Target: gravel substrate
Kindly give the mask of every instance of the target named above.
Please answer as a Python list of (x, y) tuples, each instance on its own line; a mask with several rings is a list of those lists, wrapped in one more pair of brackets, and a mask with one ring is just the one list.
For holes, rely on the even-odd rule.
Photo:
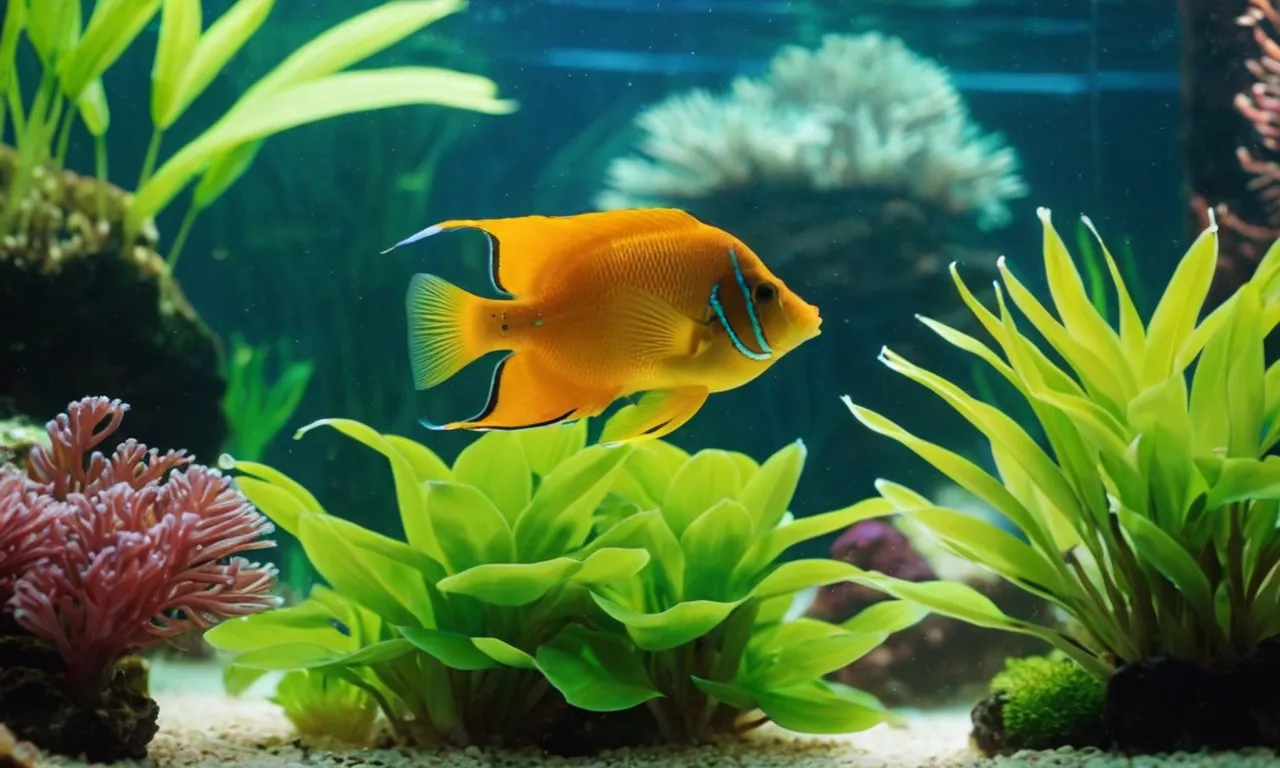
[[(278, 708), (263, 697), (262, 685), (237, 700), (222, 695), (215, 668), (158, 663), (153, 669), (153, 694), (160, 705), (160, 732), (151, 745), (149, 761), (114, 764), (160, 768), (234, 766), (273, 768), (309, 766), (376, 766), (384, 768), (407, 766), (438, 766), (442, 768), (522, 768), (526, 766), (669, 766), (673, 768), (706, 768), (710, 766), (739, 766), (750, 768), (1014, 768), (1022, 766), (1100, 768), (1186, 766), (1209, 768), (1280, 766), (1280, 759), (1270, 752), (1128, 758), (1090, 750), (1029, 753), (989, 761), (968, 752), (969, 717), (966, 711), (908, 713), (908, 724), (903, 728), (879, 727), (847, 737), (816, 739), (794, 737), (774, 729), (750, 740), (725, 747), (676, 750), (621, 750), (591, 758), (562, 759), (535, 754), (479, 750), (429, 751), (352, 749), (299, 741)], [(38, 766), (84, 766), (84, 762), (45, 756)]]

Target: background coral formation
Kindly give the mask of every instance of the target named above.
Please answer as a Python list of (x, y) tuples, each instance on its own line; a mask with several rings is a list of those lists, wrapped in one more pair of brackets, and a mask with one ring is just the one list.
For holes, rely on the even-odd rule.
[(983, 228), (1005, 225), (1009, 217), (1006, 201), (1026, 195), (1016, 155), (999, 134), (983, 132), (971, 119), (966, 107), (942, 66), (909, 50), (900, 39), (873, 32), (856, 36), (827, 35), (816, 52), (795, 46), (784, 47), (772, 60), (769, 73), (763, 79), (737, 78), (724, 96), (699, 89), (673, 96), (639, 114), (636, 123), (644, 133), (638, 148), (648, 157), (615, 158), (609, 170), (609, 189), (598, 195), (597, 204), (604, 208), (639, 207), (705, 198), (713, 193), (755, 185), (792, 185), (815, 190), (877, 189), (932, 203), (950, 214), (974, 214)]

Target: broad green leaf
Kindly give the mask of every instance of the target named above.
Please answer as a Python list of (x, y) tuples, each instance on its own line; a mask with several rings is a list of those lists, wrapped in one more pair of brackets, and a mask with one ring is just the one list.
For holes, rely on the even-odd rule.
[(225, 620), (206, 632), (204, 638), (215, 648), (223, 651), (242, 652), (279, 644), (301, 643), (323, 647), (335, 653), (346, 653), (356, 650), (355, 644), (350, 635), (342, 632), (332, 612), (319, 603), (309, 600), (294, 606)]
[(570, 624), (550, 641), (538, 648), (536, 655), (537, 665), (547, 679), (565, 698), (570, 705), (590, 711), (617, 711), (629, 709), (661, 695), (651, 681), (639, 656), (624, 639), (612, 634), (591, 630), (577, 624)]
[(1255, 286), (1247, 283), (1236, 292), (1237, 302), (1233, 319), (1222, 332), (1227, 335), (1228, 363), (1225, 373), (1231, 385), (1225, 392), (1225, 402), (1230, 424), (1230, 438), (1227, 444), (1227, 456), (1233, 458), (1254, 458), (1258, 456), (1265, 409), (1265, 357), (1261, 325), (1262, 305)]
[(690, 524), (708, 509), (726, 499), (737, 499), (742, 489), (742, 481), (737, 462), (725, 451), (714, 449), (705, 449), (697, 453), (680, 467), (672, 479), (661, 507), (662, 512), (673, 532), (678, 538)]
[(1001, 259), (999, 269), (1010, 298), (1036, 329), (1067, 362), (1076, 373), (1090, 394), (1102, 402), (1112, 405), (1118, 405), (1126, 401), (1131, 390), (1126, 385), (1121, 373), (1127, 373), (1127, 368), (1113, 369), (1100, 354), (1103, 350), (1095, 350), (1089, 343), (1073, 338), (1063, 326), (1041, 305), (1032, 292), (1019, 282)]
[[(218, 466), (227, 470), (234, 470), (267, 481), (297, 499), (305, 511), (324, 514), (324, 507), (320, 507), (320, 502), (302, 484), (280, 471), (255, 461), (238, 461), (224, 453), (219, 459)], [(242, 479), (236, 478), (237, 483)]]
[[(161, 0), (98, 0), (86, 29), (70, 56), (60, 61), (59, 73), (63, 90), (71, 100), (77, 100), (91, 83), (99, 78), (119, 57), (149, 22), (160, 7)], [(39, 4), (53, 0), (38, 0)]]
[(739, 472), (739, 476), (744, 488), (759, 470), (760, 466), (752, 457), (744, 453), (735, 451), (729, 451), (728, 454), (738, 468)]
[(1079, 273), (1063, 241), (1052, 224), (1049, 209), (1040, 207), (1037, 212), (1043, 226), (1043, 253), (1047, 282), (1055, 306), (1064, 326), (1076, 341), (1093, 349), (1106, 367), (1112, 371), (1121, 387), (1118, 393), (1122, 399), (1127, 399), (1136, 391), (1136, 382), (1130, 362), (1121, 348), (1119, 337), (1093, 306)]
[(389, 461), (392, 471), (402, 526), (410, 545), (425, 552), (438, 562), (446, 562), (427, 517), (422, 481), (418, 477), (418, 466), (405, 458), (394, 444), (369, 427), (359, 422), (345, 419), (322, 419), (301, 428), (295, 434), (295, 440), (319, 426), (328, 426), (380, 453)]
[(413, 440), (399, 436), (387, 434), (382, 438), (401, 455), (411, 468), (417, 481), (421, 483), (434, 480), (453, 480), (451, 469), (442, 459), (427, 447)]
[(307, 42), (256, 83), (247, 95), (264, 96), (288, 87), (320, 78), (346, 68), (390, 47), (436, 21), (465, 7), (465, 0), (401, 0), (382, 4), (345, 20)]
[(403, 626), (398, 628), (401, 635), (415, 647), (438, 660), (449, 668), (464, 671), (475, 671), (495, 668), (501, 666), (500, 662), (476, 646), (471, 637), (461, 634), (433, 628)]
[(77, 106), (86, 128), (90, 134), (96, 137), (103, 137), (110, 126), (110, 114), (105, 92), (101, 79), (95, 79), (86, 86), (77, 100)]
[(345, 541), (360, 549), (403, 564), (421, 573), (430, 582), (436, 582), (445, 577), (443, 567), (424, 553), (401, 541), (367, 529), (357, 524), (335, 516), (325, 516), (322, 522)]
[(928, 615), (929, 611), (924, 607), (906, 600), (885, 600), (866, 607), (840, 625), (844, 630), (855, 633), (882, 633), (891, 634), (908, 628), (918, 623)]
[(798, 440), (774, 454), (748, 479), (737, 498), (740, 503), (750, 512), (760, 532), (776, 527), (787, 509), (795, 492), (807, 455), (807, 449), (802, 441)]
[(242, 144), (215, 158), (201, 177), (193, 194), (193, 204), (198, 210), (206, 208), (215, 201), (249, 169), (264, 141), (259, 140)]
[[(688, 454), (674, 445), (661, 440), (655, 440), (635, 445), (626, 463), (626, 474), (633, 478), (643, 490), (647, 501), (655, 507), (660, 507), (664, 501), (671, 482), (677, 472), (691, 458)], [(646, 504), (641, 504), (643, 509), (653, 508)], [(631, 499), (640, 504), (639, 499)]]
[(1214, 617), (1213, 600), (1213, 590), (1204, 572), (1189, 553), (1173, 538), (1153, 522), (1125, 507), (1120, 507), (1117, 512), (1121, 527), (1127, 536), (1138, 558), (1148, 563), (1173, 583), (1181, 595), (1199, 612), (1202, 619), (1211, 621)]
[(1056, 544), (1041, 527), (1033, 515), (1021, 501), (996, 479), (972, 462), (956, 453), (924, 440), (908, 432), (882, 415), (856, 405), (846, 395), (842, 399), (855, 417), (870, 430), (891, 438), (910, 449), (964, 489), (988, 504), (1010, 520), (1034, 542), (1046, 551), (1056, 550)]
[(651, 557), (648, 566), (642, 574), (655, 598), (660, 601), (678, 602), (682, 597), (686, 563), (683, 550), (658, 509), (632, 515), (589, 543), (579, 555), (593, 555), (611, 548), (633, 548), (645, 550)]
[[(0, 26), (0, 94), (6, 93), (10, 85), (16, 62), (17, 46), (27, 22), (27, 0), (7, 0), (2, 26)], [(0, 101), (0, 115), (3, 115), (3, 101)]]
[(705, 694), (730, 706), (743, 711), (750, 711), (759, 707), (753, 693), (739, 686), (730, 684), (717, 682), (695, 676), (690, 677), (695, 686)]
[(503, 431), (490, 431), (470, 444), (459, 454), (453, 465), (453, 475), (456, 482), (469, 484), (484, 492), (512, 526), (533, 495), (533, 477), (519, 432)]
[[(194, 22), (198, 43), (182, 52), (185, 63), (173, 85), (169, 85), (162, 101), (160, 94), (155, 94), (153, 100), (153, 119), (157, 127), (163, 130), (171, 126), (204, 91), (229, 61), (259, 29), (272, 9), (275, 0), (238, 0), (200, 35), (198, 9)], [(186, 26), (180, 33), (182, 42), (191, 45), (190, 19), (183, 19)], [(160, 62), (160, 51), (157, 55), (157, 69)]]
[(1182, 375), (1176, 375), (1142, 392), (1129, 406), (1129, 420), (1133, 428), (1143, 435), (1137, 445), (1138, 468), (1151, 492), (1150, 506), (1152, 519), (1160, 526), (1174, 531), (1181, 528), (1192, 499), (1206, 488), (1195, 468), (1192, 450), (1193, 427), (1188, 410), (1185, 380)]
[(155, 58), (152, 71), (151, 118), (154, 125), (162, 130), (168, 127), (177, 116), (176, 108), (181, 92), (180, 88), (189, 61), (197, 57), (196, 51), (200, 41), (202, 22), (201, 0), (163, 0), (160, 25)]
[(765, 600), (782, 595), (792, 594), (800, 590), (840, 582), (862, 573), (857, 567), (841, 561), (823, 558), (795, 560), (780, 564), (755, 586), (751, 593), (754, 598)]
[(862, 501), (844, 509), (797, 519), (789, 524), (779, 526), (763, 535), (744, 559), (740, 568), (743, 574), (756, 572), (774, 562), (788, 549), (796, 544), (836, 531), (846, 529), (855, 523), (892, 514), (895, 510), (887, 500), (877, 498)]
[(42, 0), (29, 4), (26, 16), (27, 36), (45, 68), (55, 67), (61, 57), (72, 52), (79, 38), (81, 30), (81, 0)]
[(974, 563), (988, 567), (1013, 582), (1034, 587), (1035, 591), (1061, 595), (1067, 590), (1060, 575), (1035, 549), (993, 525), (969, 515), (941, 507), (931, 506), (906, 509), (902, 512), (920, 523), (945, 542), (955, 548)]
[(1268, 456), (1260, 460), (1252, 459), (1222, 459), (1221, 472), (1210, 489), (1206, 505), (1210, 509), (1217, 509), (1230, 504), (1243, 501), (1280, 498), (1280, 457)]
[(487, 637), (476, 637), (471, 639), (473, 644), (480, 650), (504, 666), (522, 669), (537, 669), (535, 658), (522, 650), (497, 638)]
[(570, 457), (543, 479), (529, 504), (520, 514), (514, 526), (517, 559), (521, 562), (535, 562), (560, 556), (580, 548), (590, 532), (593, 513), (608, 493), (628, 454), (627, 446), (615, 447), (594, 446)]
[(648, 651), (665, 651), (687, 643), (712, 631), (743, 601), (717, 602), (705, 600), (682, 602), (666, 610), (656, 613), (644, 613), (633, 610), (593, 592), (592, 597), (603, 610), (626, 627), (628, 634), (639, 648)]
[(489, 604), (505, 606), (517, 606), (526, 605), (541, 598), (554, 588), (562, 584), (581, 568), (582, 563), (568, 556), (537, 563), (504, 563), (480, 564), (443, 579), (437, 586), (442, 592), (463, 594)]
[(235, 477), (236, 484), (244, 490), (249, 499), (273, 520), (280, 527), (296, 537), (297, 516), (303, 512), (325, 514), (325, 510), (306, 488), (279, 471), (266, 465), (255, 462), (237, 461), (224, 456), (227, 461), (220, 461), (221, 466), (243, 472), (250, 477)]
[(323, 646), (302, 642), (293, 642), (268, 645), (247, 651), (237, 656), (234, 663), (238, 666), (248, 669), (267, 670), (285, 670), (309, 668), (326, 664), (345, 655)]
[(938, 614), (958, 619), (977, 626), (1021, 633), (1040, 638), (1067, 654), (1096, 676), (1105, 679), (1112, 673), (1110, 667), (1090, 652), (1052, 630), (1008, 616), (983, 594), (963, 583), (940, 581), (914, 582), (890, 577), (882, 574), (871, 573), (852, 580), (901, 599), (913, 602)]
[(1145, 331), (1136, 307), (1131, 297), (1116, 261), (1090, 219), (1082, 215), (1081, 220), (1093, 235), (1104, 256), (1117, 296), (1120, 331), (1120, 341), (1124, 358), (1131, 367), (1140, 365), (1144, 357), (1146, 344)]
[[(737, 683), (750, 690), (778, 690), (811, 680), (819, 679), (854, 662), (879, 645), (888, 637), (887, 633), (853, 634), (839, 627), (808, 619), (799, 619), (782, 625), (766, 656), (752, 664), (739, 679)], [(819, 633), (795, 631), (813, 623), (822, 629)]]
[(457, 482), (431, 481), (424, 485), (427, 516), (435, 538), (444, 554), (442, 562), (450, 574), (458, 574), (480, 565), (513, 562), (515, 554), (515, 543), (506, 517), (496, 508), (487, 495), (477, 488)]
[(321, 646), (299, 643), (281, 644), (263, 647), (240, 654), (233, 662), (238, 666), (254, 669), (274, 670), (344, 668), (372, 665), (394, 660), (412, 651), (412, 646), (403, 640), (396, 639), (373, 644), (350, 653), (336, 653)]
[(356, 547), (331, 522), (335, 519), (326, 515), (304, 514), (298, 520), (298, 536), (311, 563), (325, 580), (339, 593), (376, 613), (393, 624), (408, 625), (431, 622), (430, 601), (425, 592), (422, 574), (408, 566), (374, 552)]
[(894, 719), (894, 715), (883, 709), (868, 705), (867, 697), (852, 695), (836, 684), (819, 681), (810, 681), (784, 689), (755, 691), (760, 709), (778, 726), (797, 733), (820, 734), (845, 734), (861, 731)]
[(222, 680), (224, 690), (230, 697), (238, 697), (269, 672), (269, 670), (244, 668), (232, 663), (228, 663), (223, 667)]
[(559, 424), (533, 429), (522, 430), (512, 433), (519, 436), (531, 471), (539, 477), (545, 477), (561, 463), (584, 449), (586, 444), (588, 423), (586, 419), (581, 419), (568, 424)]
[(1218, 240), (1217, 227), (1213, 226), (1201, 233), (1181, 260), (1155, 310), (1148, 327), (1147, 353), (1143, 362), (1140, 388), (1151, 386), (1175, 373), (1174, 366), (1176, 355), (1194, 329), (1216, 271), (1218, 256)]
[(650, 551), (640, 548), (625, 548), (607, 547), (594, 550), (582, 563), (582, 567), (571, 577), (574, 582), (582, 584), (606, 584), (628, 578), (640, 572), (651, 560)]
[[(1065, 512), (1075, 508), (1075, 493), (1060, 470), (1038, 444), (1011, 418), (996, 408), (972, 398), (952, 383), (907, 361), (889, 350), (883, 350), (881, 359), (891, 369), (916, 381), (939, 395), (987, 437), (993, 445), (1004, 448), (1021, 469), (1056, 508)], [(1036, 544), (1047, 550), (1050, 545), (1043, 525), (1033, 519), (1026, 521), (1010, 518), (1022, 528), (1024, 521), (1031, 524), (1023, 529)], [(1006, 334), (1015, 334), (1009, 314), (1002, 308), (1002, 318), (1007, 322)]]
[(725, 498), (691, 522), (680, 537), (686, 563), (683, 600), (723, 600), (735, 597), (729, 593), (733, 586), (728, 576), (733, 573), (751, 546), (756, 523), (749, 511), (735, 500)]
[(245, 95), (229, 113), (169, 158), (136, 193), (128, 216), (135, 225), (155, 215), (215, 158), (241, 144), (265, 138), (288, 129), (332, 117), (400, 106), (434, 104), (490, 114), (506, 114), (515, 110), (515, 104), (495, 98), (496, 85), (487, 78), (418, 66), (340, 73), (301, 83), (267, 95), (250, 103)]

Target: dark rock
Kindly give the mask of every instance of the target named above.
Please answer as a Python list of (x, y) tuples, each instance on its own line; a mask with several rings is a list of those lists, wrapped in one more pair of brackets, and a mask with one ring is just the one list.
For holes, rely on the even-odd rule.
[(0, 635), (0, 719), (18, 739), (29, 741), (45, 751), (76, 757), (83, 755), (90, 761), (99, 762), (146, 758), (148, 745), (158, 730), (158, 706), (146, 693), (145, 668), (138, 659), (123, 661), (103, 690), (91, 702), (77, 702), (65, 691), (65, 675), (62, 659), (53, 645), (41, 639), (22, 634)]
[(1121, 666), (1108, 684), (1106, 726), (1113, 748), (1131, 753), (1208, 750), (1231, 750), (1252, 747), (1280, 748), (1280, 647), (1273, 641), (1264, 644), (1255, 655), (1237, 664), (1209, 667), (1179, 659), (1155, 658)]
[(993, 756), (1007, 751), (1003, 711), (1008, 697), (1002, 692), (979, 701), (971, 710), (971, 720), (973, 727), (970, 736), (971, 749), (988, 756)]
[[(114, 186), (101, 190), (94, 179), (43, 169), (28, 195), (28, 209), (0, 241), (0, 418), (23, 415), (42, 423), (84, 395), (106, 394), (130, 403), (130, 435), (159, 450), (183, 449), (212, 464), (229, 430), (220, 403), (226, 388), (219, 341), (197, 316), (147, 237), (127, 248), (122, 241), (124, 194)], [(11, 149), (0, 147), (0, 210), (14, 174), (15, 156)]]

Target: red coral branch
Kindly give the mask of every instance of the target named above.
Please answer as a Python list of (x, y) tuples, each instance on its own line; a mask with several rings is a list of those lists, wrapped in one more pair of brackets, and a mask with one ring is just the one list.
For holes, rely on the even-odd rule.
[[(1246, 61), (1245, 66), (1256, 81), (1247, 91), (1237, 94), (1234, 100), (1235, 109), (1251, 123), (1262, 147), (1270, 151), (1280, 151), (1280, 44), (1275, 37), (1280, 27), (1280, 14), (1270, 0), (1250, 0), (1248, 11), (1236, 20), (1239, 25), (1252, 28), (1254, 39), (1259, 48), (1259, 56)], [(1268, 221), (1266, 225), (1251, 224), (1223, 208), (1219, 210), (1222, 226), (1236, 231), (1246, 239), (1256, 242), (1273, 240), (1280, 236), (1280, 165), (1260, 158), (1249, 147), (1237, 147), (1237, 156), (1242, 169), (1252, 177), (1247, 188), (1254, 193), (1267, 212)]]
[(6, 542), (12, 537), (7, 522), (1, 529), (0, 576), (16, 561), (8, 606), (22, 628), (55, 643), (67, 665), (71, 691), (90, 701), (121, 654), (167, 640), (191, 628), (206, 628), (223, 618), (249, 614), (277, 605), (280, 599), (270, 593), (276, 570), (232, 555), (275, 545), (262, 537), (274, 528), (219, 471), (194, 464), (183, 453), (160, 454), (131, 439), (119, 445), (109, 459), (94, 448), (116, 431), (128, 406), (105, 398), (85, 398), (46, 425), (53, 447), (32, 449), (27, 478), (10, 474), (0, 482), (0, 524), (10, 517), (21, 522), (11, 529), (28, 539), (38, 530), (42, 544), (37, 554), (14, 561)]

